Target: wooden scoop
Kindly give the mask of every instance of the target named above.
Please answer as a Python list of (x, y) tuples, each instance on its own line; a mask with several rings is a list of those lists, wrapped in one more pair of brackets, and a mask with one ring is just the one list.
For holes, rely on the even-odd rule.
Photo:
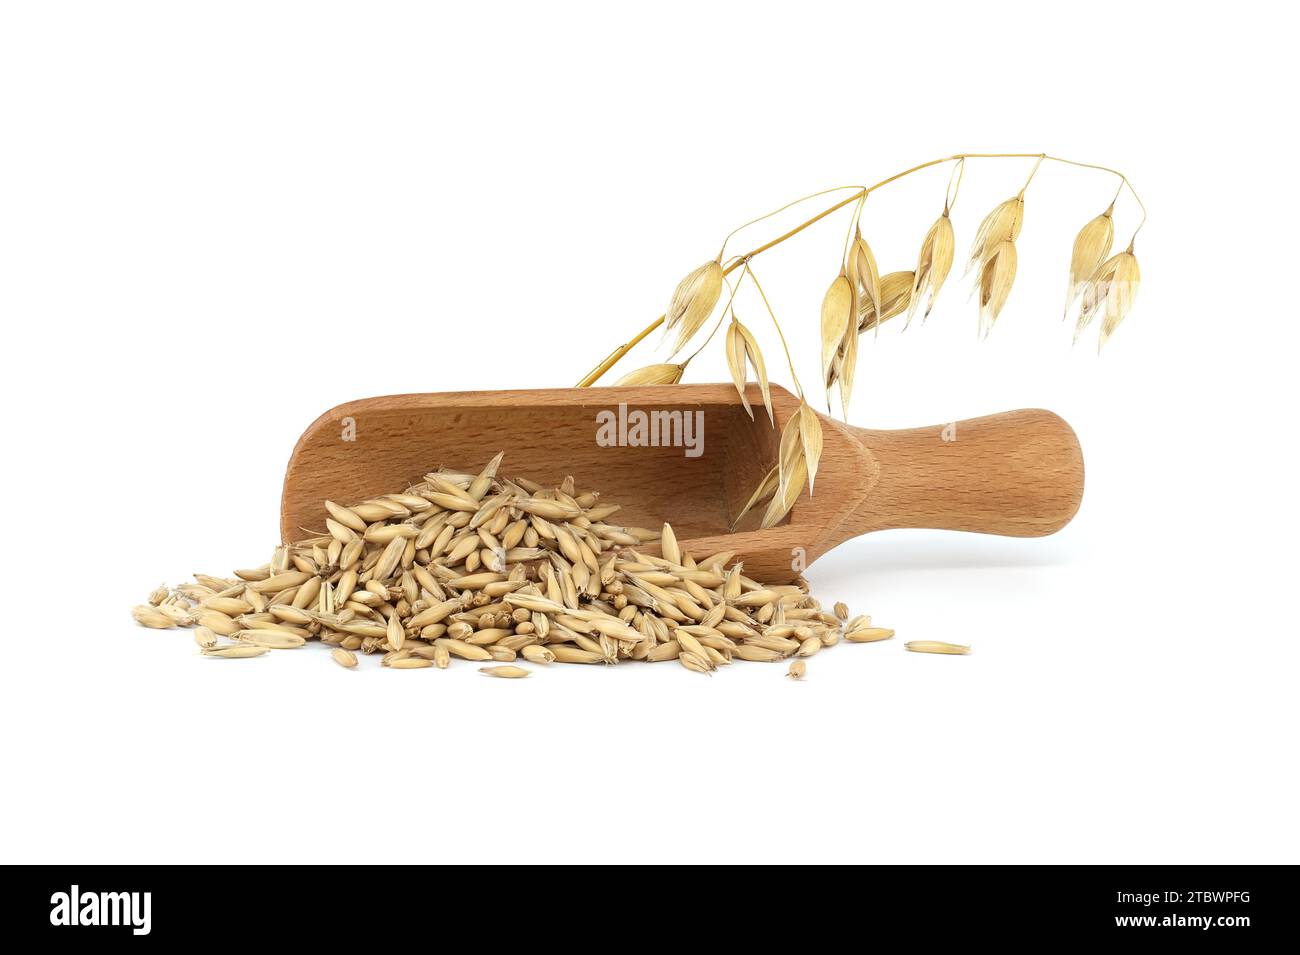
[[(834, 546), (866, 532), (891, 528), (934, 528), (1028, 537), (1051, 534), (1067, 524), (1079, 508), (1083, 487), (1083, 462), (1077, 438), (1065, 421), (1047, 410), (1020, 410), (943, 425), (895, 431), (861, 429), (821, 415), (825, 443), (812, 497), (802, 495), (784, 523), (767, 530), (758, 529), (764, 507), (756, 507), (732, 534), (729, 523), (777, 459), (780, 427), (799, 407), (798, 399), (778, 386), (771, 389), (777, 429), (770, 427), (757, 385), (747, 393), (756, 418), (751, 421), (731, 384), (709, 384), (399, 395), (360, 400), (338, 406), (317, 419), (300, 438), (287, 467), (281, 510), (281, 535), (285, 542), (324, 532), (323, 499), (351, 503), (404, 489), (438, 466), (475, 471), (498, 452), (506, 451), (500, 472), (558, 486), (567, 474), (623, 508), (610, 522), (652, 528), (670, 520), (683, 549), (698, 557), (734, 550), (751, 577), (784, 582)], [(640, 438), (663, 437), (658, 446), (638, 446)], [(640, 433), (638, 412), (652, 425)]]

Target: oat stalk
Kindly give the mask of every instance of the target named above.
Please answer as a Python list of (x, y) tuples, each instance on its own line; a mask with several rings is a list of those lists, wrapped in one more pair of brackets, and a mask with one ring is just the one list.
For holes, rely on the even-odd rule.
[[(870, 186), (842, 186), (809, 194), (737, 227), (725, 239), (717, 259), (725, 276), (749, 264), (756, 257), (801, 233), (823, 219), (846, 207), (859, 205), (872, 192), (922, 170), (948, 162), (954, 163), (954, 178), (950, 180), (945, 200), (945, 211), (951, 211), (963, 176), (966, 161), (974, 159), (1034, 159), (1035, 165), (1029, 177), (1031, 181), (1043, 161), (1102, 171), (1117, 177), (1119, 181), (1117, 196), (1127, 190), (1139, 209), (1141, 216), (1130, 241), (1142, 230), (1147, 218), (1147, 209), (1126, 175), (1115, 169), (1102, 165), (1083, 162), (1041, 153), (960, 153), (919, 164), (897, 173)], [(820, 197), (847, 190), (848, 194), (789, 230), (741, 254), (724, 259), (727, 246), (737, 234), (794, 207)], [(578, 387), (593, 386), (633, 348), (664, 323), (665, 316), (661, 315), (629, 340), (613, 349), (610, 354), (578, 382)]]

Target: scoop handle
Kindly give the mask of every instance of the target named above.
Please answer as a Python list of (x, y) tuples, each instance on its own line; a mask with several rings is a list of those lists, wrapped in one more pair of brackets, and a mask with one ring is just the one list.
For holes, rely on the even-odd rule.
[(957, 530), (1021, 537), (1045, 536), (1065, 527), (1080, 507), (1084, 480), (1083, 457), (1076, 434), (1062, 418), (1047, 410), (1025, 409), (929, 427), (895, 431), (851, 429), (879, 464), (879, 479), (839, 529), (844, 539), (870, 531), (893, 528), (923, 528)]

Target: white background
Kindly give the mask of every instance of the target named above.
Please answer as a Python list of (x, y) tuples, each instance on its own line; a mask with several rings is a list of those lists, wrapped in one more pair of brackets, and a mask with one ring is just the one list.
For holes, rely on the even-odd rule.
[[(1066, 12), (1041, 4), (658, 4), (6, 4), (0, 22), (0, 317), (4, 330), (6, 648), (0, 668), (0, 858), (7, 862), (504, 861), (1297, 862), (1295, 541), (1295, 220), (1290, 14), (1273, 5), (1095, 4)], [(837, 647), (811, 660), (805, 684), (784, 680), (784, 667), (739, 664), (707, 680), (674, 666), (553, 667), (524, 682), (486, 681), (468, 664), (443, 672), (342, 671), (318, 647), (235, 664), (199, 658), (187, 633), (137, 629), (127, 614), (157, 583), (264, 561), (276, 539), (281, 470), (300, 430), (344, 399), (407, 391), (566, 386), (661, 311), (673, 286), (741, 222), (818, 188), (876, 180), (952, 152), (1042, 151), (1123, 169), (1151, 209), (1137, 248), (1144, 284), (1132, 314), (1099, 359), (1059, 321), (1072, 235), (1111, 200), (1108, 175), (1045, 165), (1029, 190), (1016, 288), (990, 340), (980, 345), (958, 269), (926, 326), (864, 340), (852, 421), (877, 428), (928, 424), (1018, 407), (1051, 407), (1075, 425), (1087, 456), (1088, 490), (1076, 522), (1043, 541), (895, 531), (848, 543), (811, 569), (814, 590), (899, 631), (893, 643)], [(757, 260), (806, 381), (816, 378), (817, 311), (848, 220), (839, 217)], [(948, 180), (946, 167), (912, 176), (872, 197), (863, 226), (885, 271), (910, 267)], [(1027, 162), (969, 162), (955, 216), (960, 257), (985, 211), (1021, 187)], [(926, 638), (972, 643), (969, 658), (906, 654), (901, 641)], [(741, 303), (780, 379), (777, 345), (752, 301)], [(691, 367), (690, 381), (725, 377), (716, 346)], [(1127, 196), (1117, 206), (1118, 245), (1137, 222)]]

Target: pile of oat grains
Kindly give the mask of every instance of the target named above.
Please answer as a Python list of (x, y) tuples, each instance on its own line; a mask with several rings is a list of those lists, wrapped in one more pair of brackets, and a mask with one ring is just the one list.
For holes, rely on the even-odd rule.
[[(698, 556), (682, 552), (668, 523), (659, 531), (610, 523), (620, 506), (601, 502), (598, 492), (578, 489), (570, 476), (557, 489), (498, 474), (502, 453), (476, 474), (439, 469), (408, 489), (348, 506), (324, 502), (324, 533), (274, 550), (270, 562), (223, 577), (195, 574), (193, 583), (158, 588), (132, 614), (139, 624), (153, 628), (190, 627), (205, 657), (252, 658), (274, 650), (298, 649), (314, 640), (331, 647), (332, 659), (347, 668), (358, 666), (358, 653), (377, 656), (390, 669), (446, 668), (456, 659), (487, 664), (480, 672), (499, 678), (526, 678), (532, 671), (515, 664), (677, 662), (688, 670), (707, 674), (734, 661), (776, 662), (792, 658), (787, 675), (800, 680), (806, 673), (805, 659), (841, 641), (864, 643), (890, 639), (894, 631), (872, 626), (870, 616), (850, 617), (842, 602), (826, 612), (801, 579), (790, 585), (766, 585), (745, 576), (737, 554), (729, 552)], [(906, 647), (923, 652), (965, 653), (968, 647), (917, 640)], [(660, 556), (643, 553), (644, 545), (658, 542)]]

